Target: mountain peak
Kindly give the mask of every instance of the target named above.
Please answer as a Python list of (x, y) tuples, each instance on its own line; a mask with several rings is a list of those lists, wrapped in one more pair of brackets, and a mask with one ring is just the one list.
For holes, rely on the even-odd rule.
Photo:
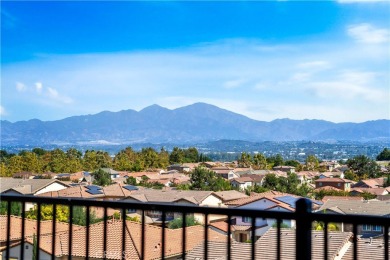
[(153, 104), (153, 105), (148, 106), (139, 111), (141, 113), (148, 112), (152, 112), (162, 110), (170, 110), (157, 104)]

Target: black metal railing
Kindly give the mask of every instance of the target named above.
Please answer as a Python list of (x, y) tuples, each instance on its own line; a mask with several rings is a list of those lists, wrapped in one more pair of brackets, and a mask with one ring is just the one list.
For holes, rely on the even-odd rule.
[[(227, 236), (226, 259), (233, 259), (232, 254), (232, 218), (236, 216), (251, 217), (250, 255), (247, 259), (256, 259), (257, 254), (256, 249), (255, 232), (256, 218), (275, 219), (277, 231), (276, 244), (277, 249), (275, 259), (282, 259), (281, 226), (283, 220), (292, 220), (296, 221), (295, 234), (295, 259), (303, 260), (312, 258), (312, 230), (314, 221), (320, 221), (324, 223), (324, 234), (323, 259), (329, 259), (329, 252), (328, 223), (348, 223), (352, 225), (353, 253), (352, 259), (358, 259), (358, 226), (363, 224), (372, 225), (379, 225), (383, 227), (383, 260), (389, 260), (389, 236), (390, 216), (377, 216), (330, 214), (312, 213), (312, 205), (309, 199), (299, 199), (296, 204), (296, 212), (271, 211), (248, 209), (205, 207), (170, 204), (142, 203), (119, 201), (107, 201), (61, 198), (49, 198), (28, 196), (1, 195), (1, 201), (7, 201), (6, 230), (6, 241), (1, 241), (3, 249), (2, 259), (11, 259), (10, 251), (15, 242), (20, 246), (20, 259), (24, 259), (25, 229), (26, 214), (25, 209), (26, 203), (35, 203), (37, 211), (36, 218), (37, 223), (36, 238), (37, 247), (40, 248), (41, 238), (40, 229), (42, 205), (53, 205), (53, 213), (51, 241), (51, 259), (56, 259), (56, 231), (58, 223), (56, 219), (56, 211), (57, 205), (64, 205), (69, 206), (69, 227), (68, 259), (72, 259), (73, 220), (73, 206), (81, 206), (87, 208), (86, 221), (85, 260), (92, 255), (90, 244), (91, 235), (90, 230), (91, 221), (89, 212), (92, 207), (100, 207), (104, 209), (103, 245), (103, 259), (110, 258), (104, 253), (108, 250), (107, 231), (108, 209), (118, 209), (122, 220), (122, 236), (116, 241), (121, 244), (121, 259), (129, 259), (124, 252), (126, 251), (126, 209), (136, 209), (142, 212), (140, 221), (141, 229), (141, 248), (137, 251), (139, 259), (146, 260), (145, 251), (145, 212), (151, 210), (162, 212), (161, 259), (166, 259), (166, 252), (165, 248), (167, 243), (166, 236), (165, 218), (167, 212), (177, 212), (182, 214), (181, 259), (185, 259), (188, 252), (186, 245), (186, 216), (195, 213), (204, 214), (204, 247), (202, 259), (210, 259), (209, 238), (209, 223), (210, 215), (222, 215), (227, 216)], [(15, 240), (12, 236), (11, 217), (11, 203), (21, 203), (21, 237)], [(36, 250), (36, 259), (40, 259), (40, 250)]]

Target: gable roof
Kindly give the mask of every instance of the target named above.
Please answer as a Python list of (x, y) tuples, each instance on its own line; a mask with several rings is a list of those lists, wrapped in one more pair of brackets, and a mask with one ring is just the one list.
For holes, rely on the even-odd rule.
[(328, 200), (321, 206), (319, 210), (322, 211), (328, 209), (333, 210), (337, 208), (337, 210), (346, 214), (372, 215), (383, 216), (390, 214), (390, 201), (371, 201), (349, 200)]
[[(23, 218), (11, 215), (10, 217), (11, 221), (11, 228), (12, 232), (10, 232), (10, 241), (21, 240), (22, 229), (21, 231), (22, 223), (22, 219)], [(24, 220), (25, 224), (25, 236), (28, 237), (32, 236), (37, 233), (37, 221), (32, 219), (26, 219)], [(7, 227), (7, 215), (0, 215), (0, 242), (6, 241), (7, 237), (6, 238), (7, 231), (6, 233)], [(45, 221), (41, 221), (41, 227), (40, 234), (43, 235), (52, 233), (52, 228), (53, 220), (47, 220)], [(68, 223), (56, 221), (56, 232), (68, 231), (69, 227)], [(81, 226), (73, 225), (73, 229), (77, 229), (81, 228)]]
[(211, 191), (182, 190), (155, 190), (152, 189), (148, 190), (142, 190), (136, 191), (126, 198), (132, 198), (140, 201), (147, 202), (173, 202), (181, 199), (185, 199), (188, 201), (194, 201), (198, 203), (196, 204), (201, 204), (208, 196), (213, 195), (215, 196), (213, 192)]
[(225, 202), (229, 201), (243, 198), (247, 198), (249, 196), (241, 192), (234, 190), (230, 190), (228, 191), (224, 191), (214, 192), (214, 194), (224, 202)]
[[(140, 255), (142, 244), (141, 245), (142, 232), (141, 223), (129, 221), (126, 221), (125, 239), (126, 241), (124, 253), (127, 259), (141, 259)], [(117, 220), (107, 221), (107, 252), (111, 252), (106, 255), (107, 259), (122, 259), (122, 244), (117, 242), (122, 240), (122, 221)], [(145, 238), (143, 241), (145, 248), (145, 254), (144, 259), (159, 259), (161, 256), (162, 242), (161, 240), (162, 228), (160, 227), (145, 224)], [(104, 222), (100, 222), (90, 226), (89, 255), (92, 258), (103, 258), (104, 228)], [(165, 253), (166, 257), (171, 257), (182, 254), (182, 229), (171, 229), (165, 228)], [(72, 238), (72, 255), (78, 257), (86, 257), (86, 244), (85, 240), (86, 234), (86, 228), (82, 227), (73, 231)], [(204, 231), (202, 225), (186, 227), (186, 251), (192, 250), (197, 245), (203, 242), (204, 238)], [(69, 237), (68, 232), (64, 231), (56, 233), (56, 242), (55, 255), (59, 257), (69, 255)], [(52, 253), (52, 234), (41, 235), (40, 248), (44, 251), (50, 254)], [(208, 239), (211, 241), (225, 241), (226, 236), (212, 230), (208, 230)], [(32, 238), (28, 237), (26, 242), (33, 243)]]
[(8, 178), (0, 177), (0, 193), (2, 193), (12, 189), (22, 194), (33, 194), (46, 187), (53, 183), (58, 183), (64, 186), (65, 187), (69, 187), (69, 185), (55, 179), (20, 179)]
[[(384, 240), (382, 239), (359, 239), (357, 243), (357, 251), (359, 258), (360, 259), (381, 260), (385, 259), (384, 250)], [(341, 259), (346, 260), (353, 259), (353, 246), (349, 247), (347, 251)], [(389, 252), (389, 259), (390, 257), (390, 250)], [(390, 241), (388, 241), (388, 242), (390, 246)]]
[[(255, 259), (270, 260), (276, 259), (277, 249), (277, 230), (271, 227), (255, 244)], [(328, 232), (328, 255), (329, 259), (334, 259), (339, 253), (343, 246), (347, 245), (353, 234), (349, 232)], [(281, 259), (291, 260), (295, 260), (295, 241), (296, 239), (295, 230), (291, 229), (281, 229)], [(250, 259), (251, 255), (251, 243), (232, 242), (231, 247), (231, 259), (243, 260)], [(216, 260), (227, 260), (227, 242), (213, 241), (208, 243), (209, 253), (209, 259)], [(322, 231), (312, 231), (312, 259), (324, 259), (324, 235)], [(185, 259), (194, 260), (204, 260), (204, 243), (195, 247), (188, 255)]]
[(352, 183), (352, 181), (346, 179), (338, 178), (323, 178), (315, 180), (316, 184), (318, 182), (329, 182), (344, 183)]

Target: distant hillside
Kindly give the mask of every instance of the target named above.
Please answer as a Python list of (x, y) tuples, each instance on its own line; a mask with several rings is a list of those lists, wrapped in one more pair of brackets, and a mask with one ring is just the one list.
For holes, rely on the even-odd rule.
[(161, 143), (189, 143), (213, 141), (222, 139), (252, 141), (286, 141), (309, 140), (315, 141), (336, 140), (356, 140), (354, 141), (390, 139), (390, 120), (379, 120), (360, 123), (334, 123), (322, 120), (301, 120), (279, 119), (270, 122), (258, 121), (239, 114), (204, 103), (195, 103), (195, 104), (171, 110), (155, 105), (149, 106), (138, 112), (133, 110), (125, 110), (118, 112), (105, 111), (94, 115), (76, 116), (54, 121), (41, 121), (36, 119), (12, 123), (7, 121), (1, 121), (1, 140), (3, 145), (9, 145), (28, 144), (32, 145), (62, 143), (72, 144), (88, 142), (115, 143), (138, 143), (142, 142)]

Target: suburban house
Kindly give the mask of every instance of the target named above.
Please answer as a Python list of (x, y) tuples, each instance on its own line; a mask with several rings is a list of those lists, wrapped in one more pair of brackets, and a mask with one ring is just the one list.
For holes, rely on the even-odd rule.
[[(162, 231), (160, 227), (145, 225), (144, 249), (145, 255), (141, 257), (141, 223), (129, 221), (125, 222), (125, 251), (122, 253), (122, 244), (117, 242), (122, 240), (122, 221), (113, 219), (106, 222), (107, 232), (107, 248), (106, 252), (103, 251), (104, 235), (104, 222), (99, 222), (89, 226), (89, 257), (95, 259), (122, 259), (123, 255), (127, 259), (144, 259), (146, 260), (157, 259), (161, 258), (162, 240), (161, 235)], [(68, 229), (57, 229), (55, 234), (50, 231), (41, 232), (39, 248), (40, 256), (41, 260), (51, 259), (52, 249), (52, 239), (55, 235), (56, 242), (54, 254), (56, 260), (68, 259), (69, 255), (69, 246), (72, 246), (72, 259), (85, 259), (86, 255), (86, 244), (85, 239), (87, 231), (86, 227), (82, 226), (74, 226), (72, 233), (73, 240), (69, 240), (69, 229), (66, 224), (57, 222), (57, 227), (65, 225)], [(177, 229), (166, 229), (165, 238), (165, 260), (181, 259), (182, 253), (182, 228)], [(204, 232), (204, 227), (200, 225), (186, 227), (186, 238), (185, 251), (190, 251), (198, 245), (203, 243), (205, 239)], [(24, 247), (24, 257), (27, 259), (33, 259), (33, 235), (36, 231), (35, 230), (26, 235)], [(208, 241), (226, 241), (226, 236), (223, 235), (210, 229), (208, 232)], [(10, 254), (10, 259), (20, 259), (20, 243), (11, 243)], [(6, 259), (4, 247), (2, 247), (0, 254), (1, 259)], [(11, 226), (16, 225), (12, 221)], [(20, 242), (20, 235), (18, 238)]]
[(252, 179), (249, 177), (238, 177), (240, 178), (231, 179), (230, 183), (232, 186), (233, 187), (238, 189), (242, 191), (245, 190), (250, 187), (253, 186), (252, 183)]
[[(231, 201), (226, 203), (226, 206), (243, 209), (254, 209), (274, 211), (280, 211), (295, 212), (295, 203), (300, 197), (295, 195), (273, 191), (269, 191), (263, 193), (255, 194), (246, 198)], [(251, 219), (248, 217), (238, 217), (232, 216), (232, 226), (234, 230), (232, 230), (232, 235), (235, 240), (239, 242), (244, 242), (250, 239), (252, 230), (251, 225)], [(269, 229), (275, 224), (275, 219), (269, 219), (258, 217), (255, 222), (255, 237), (258, 238), (264, 234)], [(295, 221), (291, 220), (283, 220), (284, 224), (289, 227), (295, 227)], [(321, 203), (313, 201), (313, 206), (317, 209)]]
[(112, 180), (116, 179), (116, 178), (120, 177), (120, 176), (119, 172), (116, 171), (110, 168), (101, 168), (101, 170), (105, 172), (110, 174)]
[(352, 187), (355, 188), (379, 188), (384, 187), (385, 179), (384, 177), (380, 177), (382, 178), (377, 178), (371, 179), (361, 180), (353, 185)]
[[(352, 233), (348, 232), (329, 232), (328, 237), (328, 259), (347, 260), (353, 259), (353, 256), (344, 258), (345, 254), (349, 254), (349, 250), (353, 250), (352, 237)], [(271, 228), (260, 238), (255, 243), (255, 259), (268, 260), (272, 260), (277, 259), (278, 232), (275, 228)], [(295, 259), (295, 251), (296, 235), (295, 230), (282, 228), (280, 232), (281, 255), (280, 259), (286, 259), (291, 260)], [(251, 251), (251, 243), (234, 242), (231, 243), (231, 259), (238, 260), (243, 260), (250, 259)], [(321, 259), (325, 259), (324, 246), (324, 233), (321, 231), (312, 231), (312, 245), (313, 259), (317, 260)], [(212, 257), (209, 259), (218, 260), (226, 260), (227, 242), (211, 241), (207, 246), (212, 249)], [(203, 259), (205, 244), (200, 244), (190, 251), (186, 257), (187, 260), (198, 260)], [(377, 259), (384, 259), (383, 255), (384, 249), (377, 247), (379, 243), (375, 243), (375, 244), (370, 251), (372, 257), (377, 254), (383, 258), (374, 258)], [(363, 254), (368, 257), (361, 259), (372, 259), (369, 254)]]
[(319, 174), (319, 179), (326, 178), (342, 178), (343, 180), (344, 176), (344, 173), (342, 172), (336, 171), (332, 171), (334, 172), (323, 172)]
[[(369, 215), (390, 217), (390, 201), (360, 200), (341, 200), (335, 199), (333, 200), (328, 200), (319, 208), (318, 212), (324, 213), (337, 214), (348, 214)], [(375, 237), (383, 234), (384, 230), (382, 226), (374, 225), (358, 225), (358, 234), (364, 237)], [(352, 231), (352, 225), (347, 223), (338, 224), (340, 231)]]
[[(0, 194), (17, 195), (32, 195), (36, 196), (43, 193), (62, 190), (67, 188), (70, 186), (63, 182), (53, 179), (24, 179), (4, 178), (0, 178)], [(25, 210), (27, 211), (32, 208), (33, 208), (34, 204), (28, 201), (25, 205)]]
[(295, 167), (291, 166), (276, 166), (272, 168), (275, 171), (280, 171), (288, 173), (295, 173)]
[[(135, 202), (142, 202), (165, 203), (169, 203), (185, 205), (196, 205), (206, 207), (226, 207), (223, 203), (221, 198), (215, 194), (211, 191), (182, 190), (160, 190), (146, 189), (144, 190), (140, 190), (133, 193), (124, 199), (122, 201)], [(150, 218), (152, 224), (158, 225), (162, 225), (162, 213), (159, 211), (146, 211), (145, 215)], [(166, 215), (166, 223), (176, 218), (180, 218), (182, 214), (174, 212), (168, 213)], [(194, 213), (193, 215), (197, 221), (203, 224), (204, 222), (204, 214)], [(223, 218), (223, 216), (217, 215), (209, 215), (209, 221)], [(141, 212), (129, 208), (128, 213), (130, 214), (134, 213), (141, 214)]]
[(252, 186), (256, 186), (255, 185), (261, 186), (263, 183), (263, 182), (265, 175), (249, 174), (242, 174), (239, 178), (235, 178), (230, 181), (232, 186), (241, 190), (244, 190)]
[(349, 192), (351, 188), (351, 183), (353, 183), (349, 180), (340, 178), (320, 178), (315, 181), (316, 188), (320, 188), (322, 187), (329, 186), (345, 191)]
[(175, 165), (171, 165), (167, 167), (168, 172), (169, 171), (176, 170), (179, 172), (186, 173), (190, 172), (191, 168), (188, 166), (180, 164), (173, 164)]
[(215, 172), (217, 175), (222, 177), (223, 178), (228, 180), (239, 177), (237, 174), (235, 174), (234, 170), (228, 167), (214, 167), (210, 169)]
[(316, 171), (301, 171), (296, 173), (300, 182), (300, 184), (308, 183), (312, 183), (316, 177), (318, 177), (320, 173)]
[(229, 190), (227, 191), (222, 191), (214, 192), (214, 196), (215, 195), (221, 199), (223, 204), (224, 204), (227, 202), (239, 199), (249, 197), (246, 194), (235, 190)]
[(363, 188), (358, 187), (354, 188), (351, 188), (350, 194), (354, 196), (358, 196), (365, 193), (369, 193), (377, 196), (380, 195), (388, 195), (390, 190), (390, 187), (386, 188)]
[(320, 167), (325, 169), (327, 171), (332, 171), (337, 168), (341, 166), (337, 161), (324, 161), (319, 164)]

